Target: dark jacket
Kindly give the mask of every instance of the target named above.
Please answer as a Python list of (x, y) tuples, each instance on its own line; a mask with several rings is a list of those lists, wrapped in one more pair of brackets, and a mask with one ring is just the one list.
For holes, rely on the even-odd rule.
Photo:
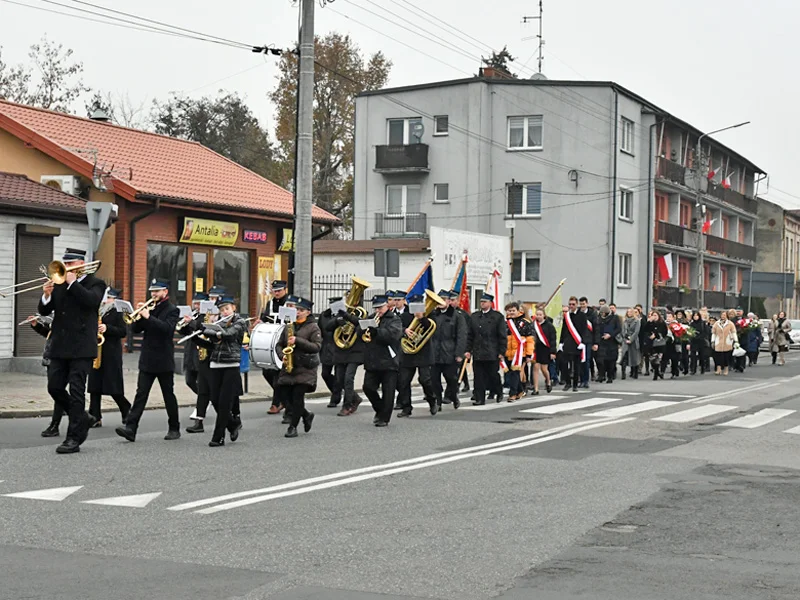
[[(618, 317), (612, 314), (605, 317), (600, 317), (596, 325), (595, 336), (597, 339), (598, 350), (596, 355), (598, 361), (617, 361), (618, 355), (619, 343), (616, 336), (621, 335), (621, 325)], [(610, 336), (608, 339), (603, 339), (606, 334)]]
[(565, 355), (575, 355), (581, 353), (575, 340), (571, 334), (567, 319), (570, 318), (582, 341), (585, 345), (587, 339), (593, 339), (593, 334), (588, 333), (587, 320), (587, 314), (579, 310), (574, 313), (565, 313), (563, 317), (563, 322), (559, 344), (563, 346), (563, 351)]
[(692, 319), (689, 324), (697, 332), (695, 337), (691, 339), (689, 343), (699, 351), (702, 350), (708, 350), (710, 347), (710, 336), (711, 334), (709, 324), (701, 319), (697, 320)]
[(55, 285), (48, 304), (44, 304), (40, 298), (38, 309), (38, 313), (44, 316), (53, 313), (52, 332), (50, 338), (50, 358), (60, 359), (95, 358), (97, 354), (97, 340), (98, 312), (106, 287), (103, 281), (92, 275), (86, 275), (82, 281), (76, 281), (68, 288), (67, 283)]
[(599, 315), (593, 308), (589, 307), (585, 313), (587, 321), (587, 328), (582, 341), (588, 346), (592, 346), (597, 344), (600, 337), (598, 333)]
[(462, 357), (466, 351), (467, 337), (467, 321), (456, 309), (451, 306), (444, 311), (436, 310), (431, 317), (436, 324), (437, 328), (432, 340), (434, 360), (435, 364), (452, 364), (456, 362), (456, 357)]
[(498, 361), (500, 356), (505, 355), (508, 342), (507, 338), (508, 334), (505, 317), (497, 311), (491, 310), (485, 313), (480, 310), (470, 314), (467, 344), (467, 352), (472, 353), (472, 359), (476, 361)]
[(403, 334), (401, 319), (392, 311), (388, 311), (380, 318), (378, 328), (369, 328), (372, 340), (364, 346), (364, 366), (366, 371), (398, 371), (400, 366), (400, 341)]
[(34, 320), (31, 324), (31, 326), (35, 332), (46, 338), (43, 350), (42, 359), (42, 365), (46, 367), (50, 365), (50, 345), (51, 347), (50, 337), (51, 329), (49, 325), (45, 325)]
[(272, 298), (270, 302), (260, 316), (260, 320), (263, 322), (277, 322), (278, 318), (279, 308), (285, 305), (286, 301), (288, 298), (288, 294), (281, 298), (282, 299)]
[[(291, 373), (285, 371), (286, 360), (283, 361), (283, 366), (278, 377), (277, 384), (282, 386), (305, 385), (308, 392), (315, 391), (317, 383), (317, 371), (320, 363), (319, 356), (322, 345), (322, 333), (313, 316), (309, 315), (308, 319), (302, 323), (295, 323), (295, 329), (294, 333), (296, 338), (294, 350), (292, 355), (293, 369)], [(277, 351), (282, 356), (283, 350), (287, 345), (289, 325), (284, 328), (277, 346)]]
[(139, 370), (152, 373), (173, 372), (175, 367), (174, 356), (174, 332), (180, 313), (179, 309), (167, 299), (159, 303), (151, 310), (149, 319), (140, 318), (132, 324), (132, 333), (143, 333), (143, 342), (138, 365)]
[(356, 332), (356, 336), (354, 345), (348, 349), (342, 349), (336, 346), (334, 348), (334, 364), (355, 364), (360, 365), (364, 363), (364, 351), (365, 345), (362, 339), (362, 332), (358, 327), (359, 320), (357, 316), (342, 311), (335, 317), (335, 327), (337, 328), (342, 326), (349, 322), (355, 327)]
[(108, 395), (124, 394), (122, 341), (127, 335), (127, 328), (120, 313), (111, 307), (102, 317), (102, 322), (108, 328), (104, 334), (105, 341), (102, 347), (100, 369), (92, 369), (89, 374), (87, 389), (89, 393)]
[(740, 344), (745, 348), (747, 352), (755, 353), (759, 352), (761, 345), (763, 341), (763, 336), (761, 328), (759, 322), (759, 328), (751, 330), (749, 335), (746, 347), (740, 340)]
[[(403, 350), (401, 341), (401, 367), (412, 367), (431, 366), (434, 364), (433, 341), (432, 337), (422, 348), (420, 351), (414, 354), (408, 354)], [(405, 333), (405, 329), (409, 327), (415, 318), (410, 312), (402, 313), (400, 318), (403, 330), (402, 339), (408, 339)], [(432, 322), (429, 318), (423, 318), (418, 328), (418, 331), (423, 331), (430, 326)]]
[(542, 343), (536, 332), (537, 323), (535, 322), (531, 324), (531, 330), (535, 344), (535, 355), (540, 358), (544, 355), (555, 355), (557, 352), (556, 330), (551, 320), (546, 318), (543, 323), (540, 324), (542, 332), (549, 345)]
[(212, 363), (233, 364), (239, 364), (241, 360), (241, 353), (244, 336), (247, 330), (247, 323), (240, 315), (236, 314), (230, 321), (221, 325), (221, 336), (213, 337), (207, 336), (214, 344), (213, 348), (210, 353), (210, 359)]
[(655, 339), (667, 338), (667, 328), (666, 324), (663, 320), (654, 322), (648, 320), (643, 325), (641, 329), (642, 333), (643, 352), (648, 353), (654, 352), (657, 353), (664, 353), (666, 346), (654, 347), (653, 346), (654, 339), (651, 339), (651, 335), (655, 335)]
[[(197, 337), (184, 343), (183, 366), (184, 371), (199, 371), (199, 358)], [(198, 330), (203, 328), (205, 319), (205, 315), (200, 315), (179, 328), (178, 332), (181, 337), (189, 335)]]
[(320, 362), (324, 365), (333, 365), (336, 346), (334, 340), (334, 335), (337, 324), (336, 316), (334, 316), (329, 308), (321, 313), (318, 324), (322, 334), (322, 349), (320, 353)]

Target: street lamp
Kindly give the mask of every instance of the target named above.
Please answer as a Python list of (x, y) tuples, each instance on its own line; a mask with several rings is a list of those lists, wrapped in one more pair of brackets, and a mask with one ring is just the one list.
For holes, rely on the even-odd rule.
[(702, 217), (701, 204), (701, 190), (700, 186), (701, 178), (701, 143), (704, 138), (711, 135), (746, 125), (751, 121), (744, 122), (722, 128), (700, 135), (698, 139), (696, 153), (695, 177), (696, 199), (696, 218), (698, 238), (697, 243), (698, 287), (698, 308), (704, 307), (704, 267), (703, 260), (704, 256), (703, 247), (702, 227), (701, 222)]

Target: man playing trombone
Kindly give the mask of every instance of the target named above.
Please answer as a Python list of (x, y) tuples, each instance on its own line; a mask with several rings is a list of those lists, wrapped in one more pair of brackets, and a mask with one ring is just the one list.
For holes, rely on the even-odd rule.
[(65, 441), (55, 450), (60, 454), (80, 452), (80, 445), (88, 438), (88, 431), (94, 422), (85, 411), (85, 394), (87, 378), (97, 354), (98, 312), (106, 287), (102, 280), (81, 270), (85, 263), (85, 250), (67, 249), (63, 257), (64, 270), (63, 283), (56, 284), (51, 279), (43, 285), (43, 293), (37, 310), (42, 317), (53, 313), (50, 354), (50, 364), (48, 368), (48, 391), (55, 402), (69, 416), (69, 424)]

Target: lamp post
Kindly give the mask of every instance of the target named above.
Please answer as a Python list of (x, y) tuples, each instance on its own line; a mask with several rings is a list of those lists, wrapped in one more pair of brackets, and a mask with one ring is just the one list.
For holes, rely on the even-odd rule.
[(704, 256), (701, 218), (702, 220), (701, 199), (701, 190), (700, 186), (701, 178), (701, 143), (704, 138), (711, 135), (746, 125), (751, 121), (747, 121), (722, 128), (700, 135), (698, 139), (696, 151), (695, 179), (696, 199), (696, 218), (698, 238), (697, 243), (698, 293), (698, 308), (704, 307), (704, 266), (703, 262)]

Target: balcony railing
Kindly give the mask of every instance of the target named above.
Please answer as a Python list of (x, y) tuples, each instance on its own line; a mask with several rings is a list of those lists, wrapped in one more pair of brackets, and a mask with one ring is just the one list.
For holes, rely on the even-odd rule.
[(708, 193), (716, 198), (753, 214), (757, 214), (757, 202), (753, 199), (751, 199), (736, 191), (712, 184), (708, 185)]
[(427, 217), (426, 213), (387, 214), (382, 213), (375, 213), (375, 238), (400, 237), (424, 237), (427, 233)]
[(383, 173), (421, 172), (426, 173), (430, 171), (428, 161), (428, 150), (429, 148), (427, 144), (411, 144), (409, 145), (384, 145), (376, 147), (376, 158), (375, 171)]
[(697, 249), (697, 232), (693, 230), (674, 224), (662, 221), (657, 221), (655, 229), (655, 239), (656, 243), (660, 243)]
[[(659, 158), (656, 176), (688, 188), (694, 192), (695, 188), (694, 179), (694, 171), (687, 169), (678, 163), (665, 158)], [(753, 214), (757, 214), (757, 201), (733, 190), (727, 189), (709, 182), (707, 186), (707, 193), (712, 196), (726, 203)], [(705, 190), (705, 178), (701, 184)]]
[(681, 291), (681, 288), (676, 287), (658, 286), (655, 291), (654, 301), (657, 306), (671, 306), (677, 309), (679, 307), (692, 307), (696, 306), (698, 297), (696, 290)]
[(727, 309), (734, 308), (747, 304), (741, 300), (743, 297), (739, 295), (728, 294), (724, 292), (714, 291), (704, 291), (704, 305), (712, 309), (717, 309), (725, 308)]
[(707, 235), (706, 246), (706, 251), (710, 253), (722, 254), (734, 258), (755, 262), (756, 258), (756, 247), (750, 246), (715, 236)]
[(685, 167), (678, 163), (665, 158), (660, 157), (658, 160), (657, 177), (665, 179), (684, 186), (686, 185), (686, 171)]

